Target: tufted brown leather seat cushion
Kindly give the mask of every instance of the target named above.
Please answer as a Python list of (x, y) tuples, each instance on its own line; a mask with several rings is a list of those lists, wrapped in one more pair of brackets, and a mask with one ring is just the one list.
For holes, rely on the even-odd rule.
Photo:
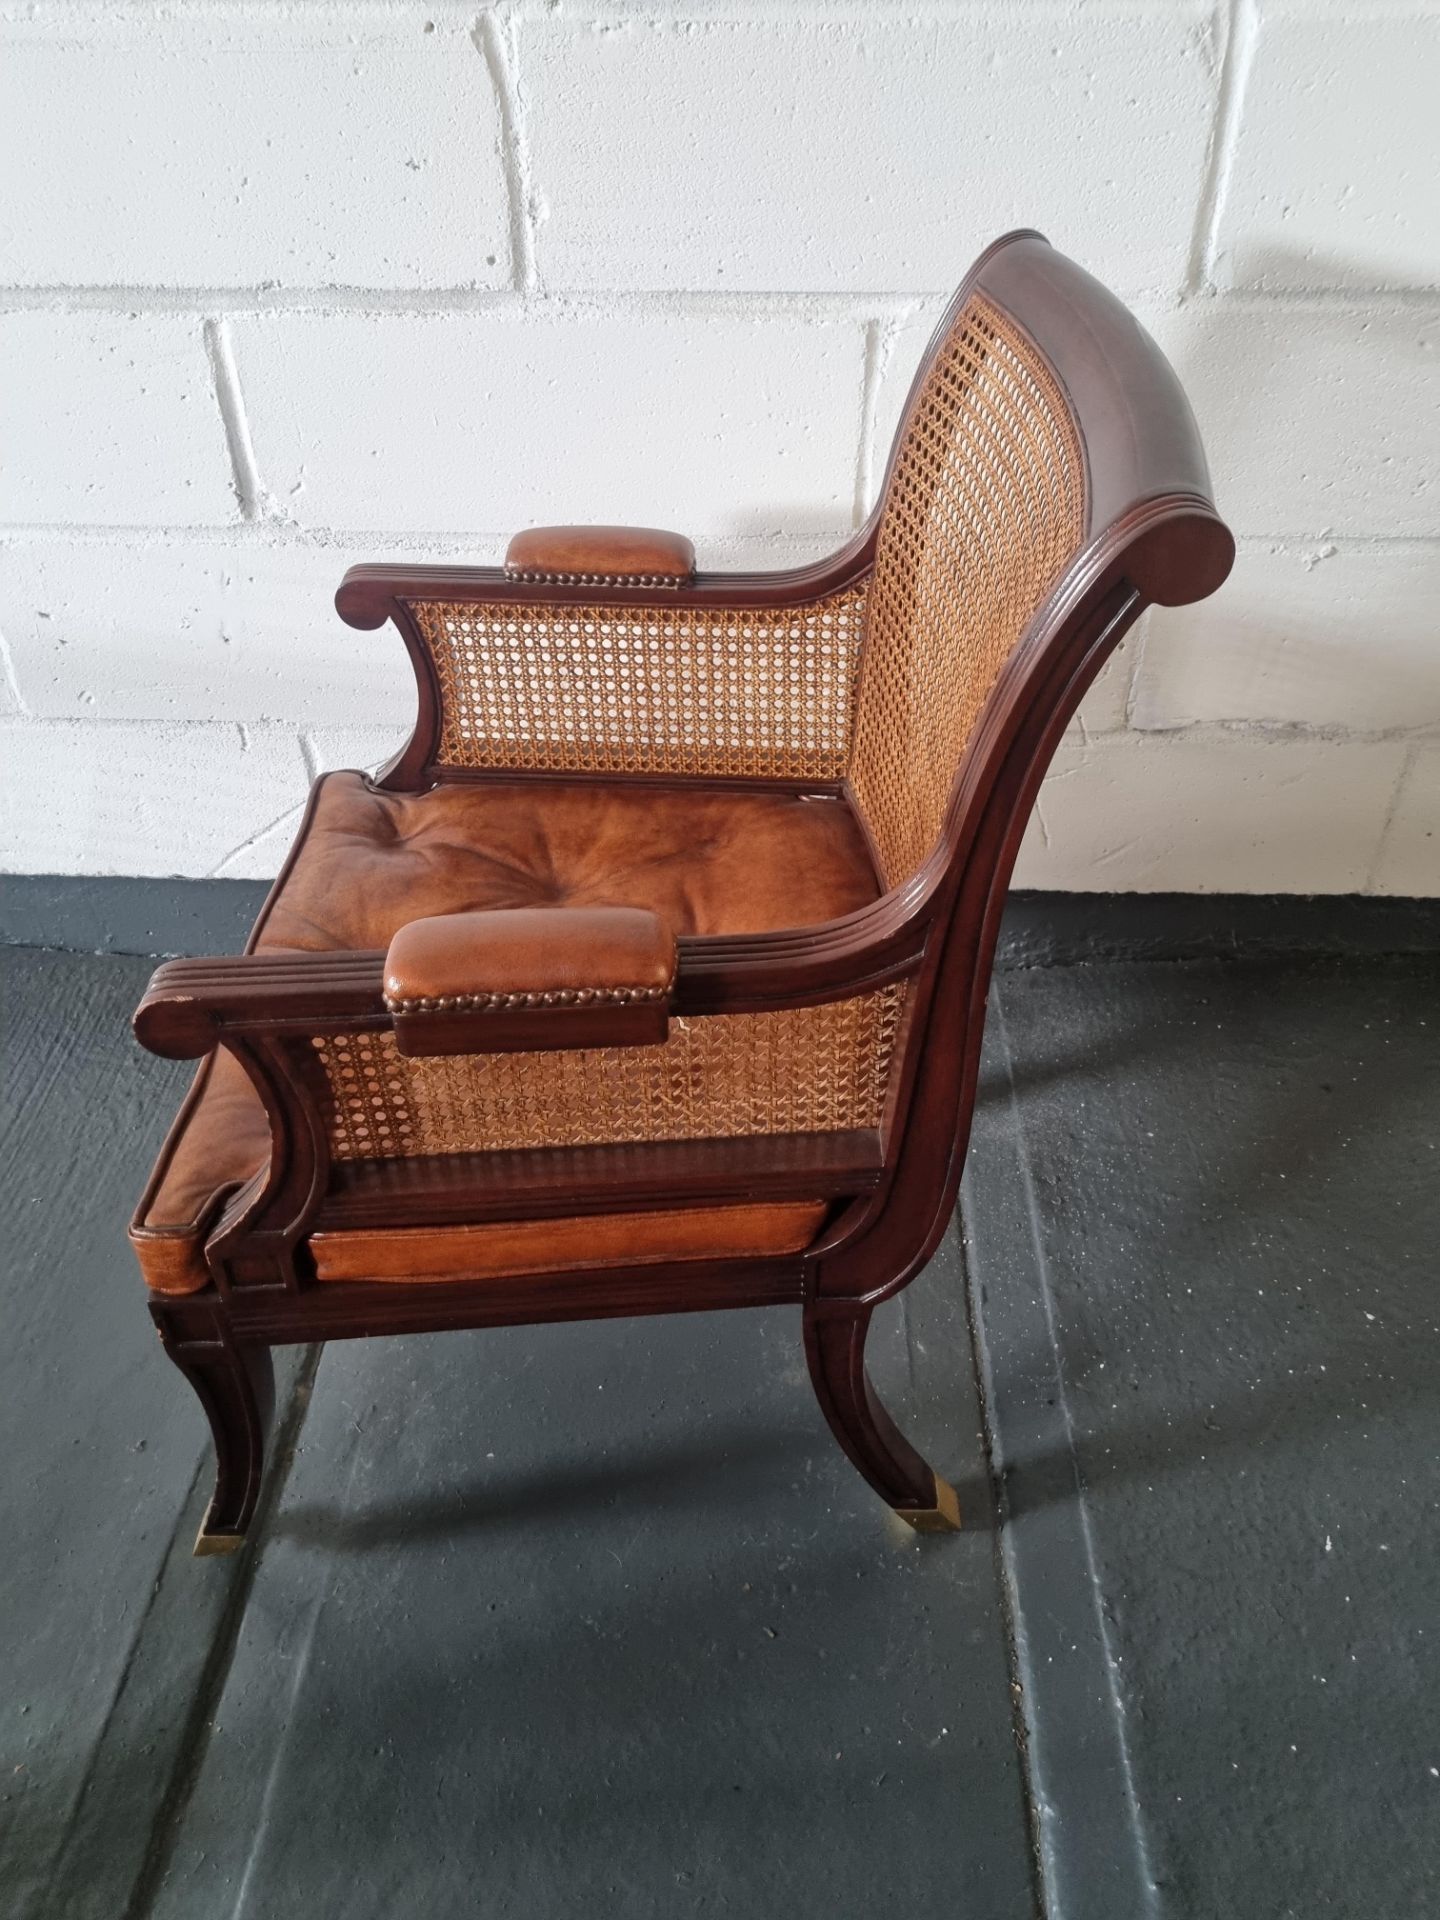
[(304, 843), (257, 943), (264, 948), (384, 950), (400, 926), (425, 915), (526, 906), (601, 905), (647, 907), (677, 935), (755, 932), (817, 923), (866, 905), (880, 891), (851, 809), (840, 799), (686, 785), (672, 787), (576, 780), (455, 782), (420, 795), (381, 793), (353, 772), (323, 778)]
[[(420, 795), (381, 793), (355, 772), (323, 776), (288, 872), (256, 931), (255, 949), (384, 950), (400, 927), (424, 916), (527, 906), (629, 906), (650, 909), (676, 934), (748, 933), (813, 924), (849, 913), (875, 899), (880, 890), (862, 833), (842, 798), (691, 785), (670, 787), (597, 781), (503, 780), (446, 784)], [(265, 1114), (241, 1067), (222, 1049), (201, 1067), (192, 1095), (162, 1153), (134, 1242), (148, 1286), (158, 1291), (187, 1293), (209, 1284), (202, 1245), (225, 1199), (266, 1164), (270, 1142)], [(644, 1258), (667, 1258), (666, 1247), (651, 1242)]]

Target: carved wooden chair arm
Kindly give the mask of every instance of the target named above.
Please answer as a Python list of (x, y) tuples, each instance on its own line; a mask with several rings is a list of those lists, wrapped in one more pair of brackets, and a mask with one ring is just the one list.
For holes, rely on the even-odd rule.
[(200, 1059), (222, 1043), (264, 1034), (293, 1035), (391, 1023), (384, 996), (385, 951), (311, 952), (272, 950), (232, 956), (182, 958), (163, 962), (152, 975), (131, 1022), (137, 1038), (148, 1051), (169, 1059)]
[(417, 721), (410, 743), (378, 779), (385, 788), (410, 792), (455, 774), (508, 772), (724, 779), (776, 785), (837, 783), (849, 757), (870, 553), (854, 543), (822, 565), (776, 573), (696, 574), (691, 544), (677, 535), (642, 529), (559, 528), (531, 530), (512, 541), (504, 568), (360, 566), (348, 571), (335, 597), (342, 619), (365, 630), (393, 621), (409, 651), (417, 682)]
[[(420, 1057), (450, 1053), (538, 1052), (660, 1043), (673, 1015), (740, 1013), (845, 1002), (911, 976), (920, 962), (924, 930), (898, 922), (887, 938), (887, 916), (857, 915), (821, 931), (811, 951), (800, 951), (794, 935), (674, 939), (655, 915), (638, 910), (588, 908), (514, 909), (440, 916), (409, 922), (386, 951), (307, 952), (275, 949), (235, 956), (182, 958), (163, 962), (153, 974), (133, 1018), (134, 1032), (148, 1051), (170, 1059), (200, 1059), (219, 1044), (373, 1029), (393, 1029), (400, 1051)], [(626, 1027), (622, 1038), (600, 1037), (606, 1005)], [(576, 999), (524, 1004), (529, 995), (574, 991)], [(474, 1006), (430, 1007), (423, 1002), (464, 997)]]
[[(172, 1059), (209, 1056), (132, 1225), (132, 1240), (153, 1292), (190, 1293), (220, 1275), (223, 1285), (295, 1285), (294, 1250), (314, 1229), (335, 1227), (356, 1173), (390, 1168), (389, 1205), (447, 1164), (462, 1169), (468, 1220), (479, 1202), (477, 1166), (521, 1165), (516, 1150), (540, 1149), (548, 1190), (567, 1197), (594, 1156), (640, 1155), (632, 1171), (654, 1178), (680, 1142), (696, 1142), (702, 1159), (672, 1166), (668, 1190), (699, 1205), (719, 1174), (736, 1205), (761, 1193), (805, 1204), (808, 1241), (831, 1198), (871, 1190), (878, 1167), (911, 985), (902, 966), (851, 991), (774, 1000), (785, 973), (773, 967), (739, 1009), (702, 962), (692, 998), (716, 1010), (678, 1014), (686, 959), (656, 914), (632, 909), (556, 908), (438, 916), (407, 923), (386, 952), (265, 950), (236, 958), (171, 960), (156, 971), (134, 1019), (146, 1048)], [(493, 1217), (527, 1216), (526, 1195), (516, 1192)], [(753, 1151), (764, 1138), (771, 1156), (762, 1168)], [(203, 1151), (188, 1146), (192, 1126), (203, 1136)]]
[[(682, 535), (653, 529), (574, 526), (528, 529), (512, 537), (502, 566), (366, 562), (348, 568), (335, 595), (336, 610), (348, 626), (371, 631), (396, 618), (404, 632), (403, 609), (406, 604), (492, 602), (520, 608), (557, 608), (596, 604), (619, 607), (676, 607), (708, 611), (782, 610), (814, 603), (863, 585), (874, 558), (868, 531), (853, 537), (836, 553), (804, 566), (783, 569), (703, 571), (696, 568), (692, 543)], [(594, 578), (559, 579), (556, 574), (572, 572)]]

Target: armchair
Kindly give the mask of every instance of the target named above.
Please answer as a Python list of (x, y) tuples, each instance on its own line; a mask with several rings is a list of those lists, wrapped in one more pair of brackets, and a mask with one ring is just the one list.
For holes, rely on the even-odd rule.
[(162, 1340), (209, 1414), (219, 1471), (197, 1552), (239, 1544), (260, 1488), (273, 1344), (439, 1329), (792, 1302), (819, 1402), (840, 1445), (884, 1502), (920, 1530), (958, 1525), (956, 1497), (892, 1423), (867, 1382), (863, 1352), (870, 1316), (929, 1260), (951, 1215), (967, 1141), (989, 974), (1010, 870), (1044, 770), (1079, 697), (1144, 606), (1198, 600), (1225, 580), (1234, 544), (1215, 511), (1195, 422), (1169, 365), (1118, 301), (1035, 233), (1013, 233), (985, 252), (954, 297), (915, 379), (874, 515), (825, 563), (775, 574), (697, 574), (688, 541), (647, 529), (539, 529), (516, 537), (503, 570), (371, 565), (347, 573), (336, 606), (353, 627), (397, 626), (416, 670), (419, 709), (411, 740), (377, 778), (334, 772), (316, 782), (301, 829), (244, 954), (161, 965), (135, 1016), (140, 1041), (162, 1055), (203, 1060), (130, 1229)]

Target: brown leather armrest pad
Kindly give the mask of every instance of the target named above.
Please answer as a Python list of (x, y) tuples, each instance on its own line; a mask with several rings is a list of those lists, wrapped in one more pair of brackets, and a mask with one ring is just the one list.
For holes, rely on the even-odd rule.
[(558, 585), (618, 584), (640, 586), (685, 584), (695, 576), (695, 551), (689, 539), (666, 530), (601, 526), (563, 526), (529, 529), (512, 538), (505, 559), (505, 571), (511, 578)]
[(516, 908), (426, 917), (409, 923), (394, 936), (385, 960), (384, 993), (401, 1051), (413, 1055), (653, 1043), (665, 1040), (677, 956), (674, 936), (655, 914), (638, 908)]

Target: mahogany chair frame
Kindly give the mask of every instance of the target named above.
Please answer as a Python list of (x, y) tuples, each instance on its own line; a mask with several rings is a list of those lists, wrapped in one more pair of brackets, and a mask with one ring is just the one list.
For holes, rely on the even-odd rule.
[[(199, 1548), (224, 1549), (243, 1537), (260, 1488), (274, 1345), (374, 1335), (789, 1303), (801, 1308), (805, 1349), (818, 1400), (840, 1445), (883, 1501), (920, 1528), (958, 1524), (954, 1496), (886, 1415), (866, 1377), (863, 1351), (872, 1314), (931, 1258), (952, 1214), (968, 1140), (991, 965), (1013, 863), (1045, 769), (1083, 693), (1143, 609), (1202, 599), (1224, 581), (1234, 542), (1215, 510), (1199, 434), (1173, 371), (1117, 300), (1034, 233), (1014, 233), (988, 249), (959, 290), (917, 375), (910, 406), (951, 321), (978, 290), (1037, 345), (1071, 409), (1084, 459), (1084, 540), (1002, 668), (962, 756), (938, 844), (915, 876), (846, 918), (774, 934), (681, 937), (672, 1008), (675, 1016), (805, 1006), (907, 980), (909, 1013), (883, 1130), (574, 1148), (438, 1159), (399, 1191), (361, 1165), (334, 1163), (292, 1037), (389, 1027), (380, 952), (270, 953), (170, 962), (159, 970), (135, 1018), (142, 1043), (167, 1057), (199, 1058), (220, 1043), (238, 1055), (263, 1099), (273, 1135), (269, 1167), (229, 1200), (205, 1245), (212, 1283), (201, 1291), (149, 1302), (166, 1351), (202, 1399), (215, 1440), (218, 1480)], [(305, 1247), (316, 1226), (389, 1227), (804, 1197), (831, 1201), (829, 1222), (806, 1252), (774, 1258), (697, 1260), (464, 1283), (313, 1283)], [(824, 563), (778, 573), (703, 573), (677, 586), (535, 585), (496, 569), (370, 565), (351, 569), (336, 595), (340, 616), (357, 629), (397, 625), (416, 670), (419, 711), (410, 741), (376, 780), (380, 788), (419, 793), (438, 781), (487, 777), (438, 765), (442, 699), (411, 601), (733, 608), (803, 606), (865, 582), (875, 562), (880, 507), (852, 540)], [(748, 783), (817, 790), (812, 779)]]

